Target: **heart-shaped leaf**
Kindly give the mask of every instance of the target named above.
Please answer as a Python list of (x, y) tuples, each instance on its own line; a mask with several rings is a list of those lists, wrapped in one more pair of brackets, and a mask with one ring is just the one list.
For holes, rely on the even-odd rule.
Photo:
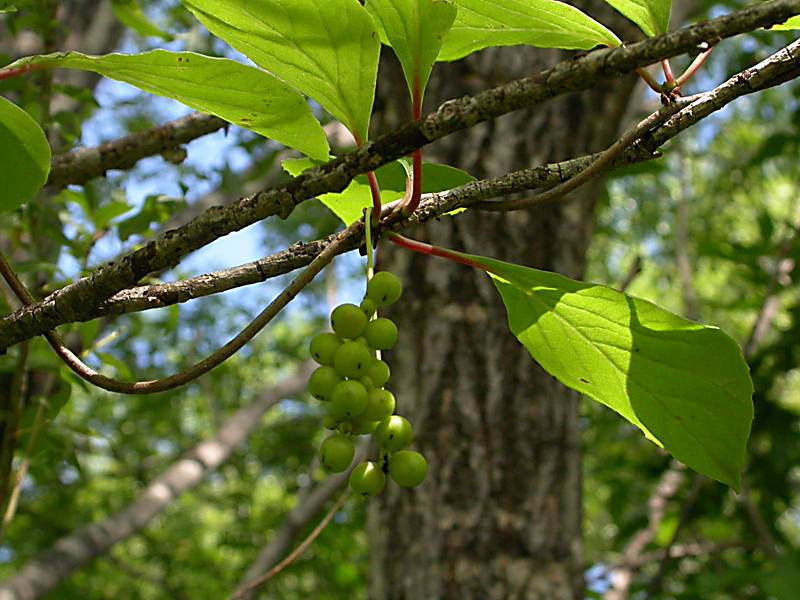
[(357, 0), (262, 0), (255, 2), (244, 0), (182, 0), (188, 9), (215, 35), (250, 58), (258, 65), (315, 100), (340, 121), (361, 141), (366, 141), (375, 92), (380, 46), (380, 40), (373, 21)]

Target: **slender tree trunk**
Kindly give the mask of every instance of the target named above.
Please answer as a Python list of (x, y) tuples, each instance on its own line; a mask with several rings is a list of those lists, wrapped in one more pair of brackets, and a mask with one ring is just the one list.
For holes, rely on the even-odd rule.
[[(371, 571), (370, 597), (376, 600), (458, 599), (525, 599), (570, 600), (583, 597), (583, 564), (581, 546), (581, 488), (578, 397), (544, 372), (509, 332), (504, 306), (487, 275), (440, 259), (417, 255), (383, 244), (380, 267), (399, 273), (407, 286), (401, 306), (392, 311), (401, 331), (401, 345), (387, 357), (392, 367), (391, 387), (398, 397), (398, 410), (415, 424), (417, 448), (429, 459), (431, 469), (426, 483), (412, 492), (390, 485), (370, 509)], [(456, 165), (479, 177), (596, 151), (610, 144), (617, 132), (633, 88), (633, 78), (612, 82), (602, 89), (548, 103), (534, 111), (516, 113), (447, 140), (428, 150), (428, 158)], [(580, 278), (593, 226), (593, 210), (602, 186), (596, 181), (573, 194), (570, 202), (525, 213), (476, 213), (443, 220), (415, 231), (416, 238)], [(517, 48), (488, 50), (463, 62), (438, 67), (427, 96), (431, 104), (483, 89), (497, 82), (531, 74), (567, 55), (553, 51)], [(380, 81), (382, 125), (409, 118), (399, 76)], [(619, 18), (607, 11), (600, 17), (620, 31)]]

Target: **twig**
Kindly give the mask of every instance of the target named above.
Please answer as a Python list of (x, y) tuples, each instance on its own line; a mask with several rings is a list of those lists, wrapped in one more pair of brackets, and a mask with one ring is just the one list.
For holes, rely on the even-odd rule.
[[(45, 333), (45, 337), (57, 354), (74, 373), (96, 386), (109, 391), (128, 394), (147, 394), (165, 391), (185, 384), (208, 372), (229, 358), (245, 345), (258, 333), (306, 286), (310, 283), (319, 272), (329, 264), (338, 253), (339, 246), (346, 242), (350, 237), (361, 233), (362, 223), (357, 222), (336, 236), (322, 251), (249, 325), (217, 351), (205, 359), (174, 375), (155, 380), (130, 382), (120, 381), (100, 374), (87, 365), (68, 348), (63, 343), (57, 333), (51, 331)], [(33, 303), (33, 298), (13, 271), (0, 251), (0, 272), (23, 303), (29, 305)]]
[(477, 203), (474, 208), (496, 211), (507, 211), (540, 206), (554, 201), (573, 191), (600, 173), (633, 144), (637, 140), (700, 97), (696, 97), (678, 98), (647, 117), (628, 131), (595, 159), (591, 164), (570, 179), (554, 188), (529, 198), (501, 201), (492, 201)]
[(273, 577), (295, 562), (300, 555), (315, 541), (324, 530), (344, 503), (348, 496), (348, 490), (345, 490), (334, 505), (321, 521), (303, 541), (300, 545), (278, 564), (262, 576), (243, 586), (236, 591), (230, 596), (230, 600), (234, 600), (243, 597), (243, 595), (263, 585)]
[(0, 507), (5, 506), (7, 498), (13, 463), (13, 459), (18, 439), (18, 429), (26, 390), (27, 376), (27, 365), (30, 353), (30, 343), (26, 342), (20, 347), (8, 395), (8, 405), (5, 410), (4, 421), (2, 428), (2, 440), (0, 440), (0, 496)]

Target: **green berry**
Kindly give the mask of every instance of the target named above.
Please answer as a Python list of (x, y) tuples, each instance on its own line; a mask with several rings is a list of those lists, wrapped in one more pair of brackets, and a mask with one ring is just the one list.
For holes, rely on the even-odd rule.
[(377, 310), (377, 306), (375, 302), (369, 298), (364, 298), (360, 304), (360, 307), (368, 318), (370, 318), (374, 315)]
[(403, 487), (415, 487), (423, 482), (427, 474), (428, 468), (427, 462), (423, 455), (415, 451), (407, 450), (402, 450), (393, 454), (389, 460), (388, 468), (390, 477), (399, 485)]
[(374, 421), (381, 421), (391, 416), (394, 412), (396, 403), (394, 395), (389, 390), (375, 388), (369, 390), (367, 407), (362, 415), (362, 418)]
[(370, 345), (368, 339), (364, 336), (360, 336), (354, 340), (356, 342), (365, 346), (369, 348)]
[(378, 420), (369, 420), (363, 415), (351, 421), (351, 433), (354, 435), (364, 435), (373, 433), (378, 424)]
[(326, 415), (323, 419), (322, 424), (324, 428), (330, 430), (334, 430), (338, 428), (339, 422), (336, 418), (330, 415)]
[(388, 452), (396, 452), (405, 448), (411, 444), (413, 440), (413, 429), (410, 423), (404, 418), (398, 415), (393, 415), (380, 422), (372, 436), (378, 444)]
[(320, 459), (323, 465), (329, 470), (333, 472), (341, 472), (347, 469), (352, 462), (354, 455), (354, 446), (350, 436), (342, 434), (334, 434), (324, 440), (320, 447)]
[(369, 497), (378, 494), (383, 488), (385, 484), (385, 476), (380, 467), (376, 464), (372, 462), (362, 462), (352, 471), (349, 480), (350, 487), (356, 493), (364, 497)]
[(367, 288), (366, 297), (373, 301), (377, 307), (383, 307), (388, 306), (396, 302), (400, 297), (402, 293), (402, 284), (399, 278), (395, 275), (386, 271), (382, 271), (375, 274), (373, 278), (368, 281)]
[(390, 378), (390, 369), (388, 365), (385, 361), (376, 358), (368, 367), (365, 374), (371, 379), (375, 387), (381, 388), (386, 385)]
[(341, 376), (355, 378), (359, 378), (367, 374), (369, 368), (375, 359), (367, 347), (357, 342), (352, 341), (343, 343), (336, 352), (334, 359), (334, 366), (336, 370)]
[(375, 385), (368, 375), (362, 376), (359, 380), (365, 387), (368, 391), (375, 388)]
[(321, 333), (314, 337), (310, 344), (310, 353), (313, 359), (318, 363), (322, 365), (332, 366), (336, 350), (338, 349), (342, 342), (339, 337), (332, 333)]
[(389, 350), (396, 344), (398, 337), (398, 330), (394, 322), (387, 318), (379, 318), (372, 321), (368, 324), (364, 334), (370, 347), (381, 350)]
[(308, 388), (311, 395), (315, 398), (321, 401), (327, 401), (331, 400), (331, 396), (334, 388), (339, 382), (343, 381), (343, 377), (332, 366), (321, 366), (314, 371), (309, 379), (309, 384)]
[(330, 411), (333, 416), (341, 418), (350, 418), (360, 416), (366, 408), (368, 399), (368, 395), (366, 389), (360, 382), (353, 380), (342, 381), (335, 386), (332, 393)]
[(353, 304), (342, 304), (334, 309), (331, 315), (331, 324), (335, 333), (343, 338), (352, 339), (359, 337), (363, 332), (366, 327), (368, 320), (364, 312), (360, 307)]

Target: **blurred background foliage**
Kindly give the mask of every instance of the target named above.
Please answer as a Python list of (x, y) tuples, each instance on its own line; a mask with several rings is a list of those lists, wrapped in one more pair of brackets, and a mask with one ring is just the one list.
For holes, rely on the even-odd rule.
[[(662, 159), (613, 174), (599, 211), (586, 279), (617, 286), (630, 280), (630, 292), (707, 323), (718, 325), (745, 345), (769, 297), (775, 312), (751, 353), (756, 412), (745, 496), (737, 496), (720, 484), (671, 468), (680, 481), (663, 502), (661, 518), (653, 525), (653, 497), (671, 460), (615, 414), (587, 401), (583, 407), (585, 546), (588, 595), (601, 598), (638, 534), (651, 528), (633, 571), (632, 598), (795, 599), (800, 578), (800, 431), (800, 296), (795, 265), (800, 257), (800, 188), (797, 183), (800, 134), (800, 86), (796, 82), (742, 100), (687, 133), (667, 148)], [(22, 450), (39, 429), (29, 454), (30, 469), (22, 485), (19, 508), (0, 545), (0, 577), (5, 577), (61, 536), (123, 508), (182, 453), (213, 434), (230, 415), (294, 369), (304, 359), (307, 337), (322, 328), (331, 304), (360, 294), (362, 260), (344, 257), (244, 351), (199, 381), (173, 392), (144, 397), (120, 397), (87, 387), (60, 365), (42, 339), (32, 341), (30, 394), (23, 418)], [(230, 592), (305, 490), (324, 477), (313, 460), (322, 435), (319, 410), (305, 395), (284, 400), (269, 411), (258, 429), (222, 468), (175, 502), (165, 514), (61, 585), (52, 598), (220, 598)], [(133, 170), (40, 196), (0, 224), (0, 237), (20, 272), (41, 296), (193, 214), (194, 207), (235, 198), (244, 189), (280, 181), (283, 150), (253, 134), (230, 128), (188, 144), (186, 156), (143, 159)], [(92, 365), (118, 377), (148, 378), (174, 371), (213, 351), (279, 290), (280, 279), (176, 307), (66, 327), (62, 331)], [(40, 77), (2, 80), (0, 90), (43, 122), (57, 151), (101, 143), (187, 113), (184, 108), (107, 80), (73, 85), (57, 76), (51, 92), (61, 100), (50, 115), (43, 106)], [(363, 504), (350, 502), (302, 559), (268, 586), (267, 598), (364, 599), (367, 559)], [(149, 279), (165, 281), (255, 259), (300, 240), (310, 240), (334, 231), (337, 220), (317, 203), (303, 203), (287, 221), (270, 220), (197, 252), (174, 272)], [(134, 51), (162, 47), (236, 56), (212, 38), (174, 1), (115, 2), (118, 35), (109, 50)], [(65, 39), (71, 32), (66, 22), (53, 20), (53, 1), (17, 1), (17, 11), (2, 15), (1, 61), (8, 62), (32, 40)], [(694, 86), (701, 90), (764, 57), (790, 35), (760, 32), (722, 44)], [(0, 377), (6, 385), (17, 361), (15, 350), (0, 358)], [(743, 2), (701, 2), (702, 14), (717, 14)], [(664, 561), (667, 546), (688, 554)], [(0, 312), (10, 312), (9, 299), (0, 294)]]

